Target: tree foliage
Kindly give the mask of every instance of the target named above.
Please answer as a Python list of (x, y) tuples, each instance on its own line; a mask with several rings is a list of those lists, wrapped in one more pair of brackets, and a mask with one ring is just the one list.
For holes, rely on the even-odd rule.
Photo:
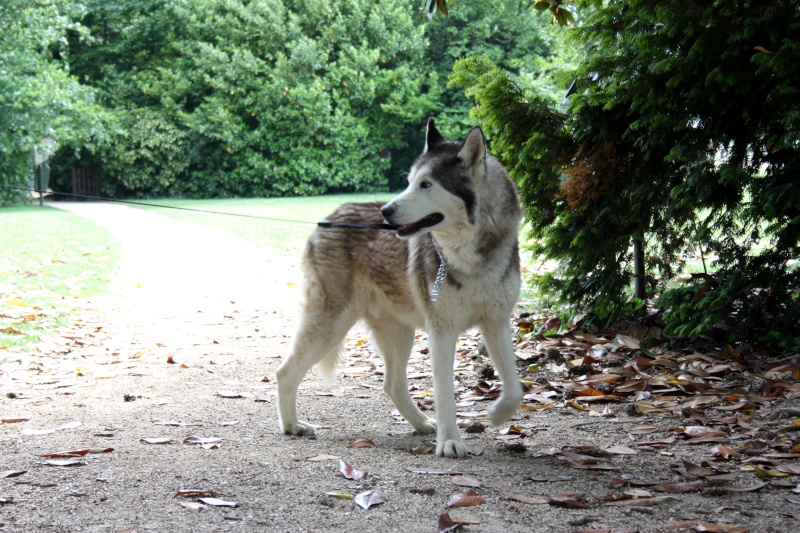
[[(50, 0), (32, 3), (15, 0), (4, 10), (5, 31), (20, 26), (13, 38), (20, 57), (36, 62), (5, 78), (20, 118), (3, 120), (27, 125), (10, 129), (5, 141), (19, 144), (18, 173), (29, 174), (31, 145), (49, 134), (61, 148), (53, 163), (52, 185), (70, 189), (70, 167), (88, 167), (100, 176), (102, 194), (121, 196), (178, 196), (201, 197), (304, 195), (341, 191), (377, 190), (402, 186), (402, 175), (417, 154), (420, 132), (427, 116), (438, 116), (441, 126), (455, 136), (466, 128), (469, 103), (455, 90), (446, 89), (447, 77), (456, 59), (481, 52), (533, 83), (544, 83), (553, 68), (549, 58), (555, 41), (548, 23), (542, 32), (529, 7), (500, 0), (474, 0), (455, 16), (423, 25), (416, 20), (416, 2), (347, 0)], [(25, 71), (37, 82), (25, 87)], [(19, 98), (27, 90), (31, 98)]]
[[(64, 4), (58, 0), (44, 0), (37, 2), (22, 0), (5, 0), (0, 6), (0, 175), (5, 185), (26, 187), (32, 177), (34, 148), (47, 152), (46, 138), (54, 143), (77, 142), (91, 146), (103, 137), (105, 117), (101, 108), (94, 104), (94, 93), (69, 74), (63, 59), (66, 49), (64, 40), (68, 30), (78, 33), (83, 29), (58, 9)], [(18, 191), (0, 190), (0, 204), (18, 200), (22, 195)]]
[[(152, 195), (230, 196), (312, 194), (329, 191), (386, 188), (391, 152), (405, 148), (396, 126), (409, 122), (420, 122), (433, 107), (429, 77), (414, 68), (424, 62), (423, 30), (395, 2), (355, 0), (248, 1), (222, 0), (135, 1), (119, 2), (91, 1), (83, 24), (90, 29), (93, 39), (72, 39), (73, 72), (103, 91), (105, 103), (138, 127), (120, 132), (92, 161), (118, 188), (117, 194)], [(139, 120), (152, 123), (154, 136), (147, 139), (147, 128)], [(162, 157), (166, 168), (151, 164)]]
[[(797, 105), (800, 75), (800, 2), (785, 0), (763, 4), (734, 0), (703, 2), (697, 0), (609, 2), (581, 2), (582, 25), (573, 30), (576, 44), (585, 45), (586, 57), (572, 73), (577, 88), (565, 113), (541, 96), (524, 91), (514, 77), (484, 60), (467, 59), (458, 64), (452, 79), (479, 103), (473, 115), (486, 124), (493, 137), (493, 149), (501, 154), (520, 183), (536, 252), (559, 263), (555, 270), (536, 277), (541, 286), (555, 292), (564, 303), (585, 308), (596, 318), (610, 320), (630, 312), (631, 237), (645, 240), (652, 294), (660, 294), (668, 333), (692, 337), (719, 327), (732, 336), (784, 347), (800, 346), (800, 270), (796, 267), (800, 251), (800, 117)], [(684, 264), (683, 257), (700, 255), (717, 269), (712, 276), (698, 276), (686, 286), (671, 288), (665, 284)]]

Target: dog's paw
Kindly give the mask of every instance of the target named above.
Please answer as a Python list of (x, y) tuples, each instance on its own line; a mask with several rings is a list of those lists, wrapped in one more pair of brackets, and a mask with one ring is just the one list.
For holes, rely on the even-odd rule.
[(411, 425), (413, 426), (415, 432), (422, 434), (430, 434), (435, 433), (437, 428), (435, 420), (431, 419), (426, 419), (423, 421), (417, 422)]
[(315, 434), (315, 429), (313, 425), (307, 422), (303, 421), (297, 421), (292, 424), (282, 424), (283, 433), (287, 435), (304, 436), (310, 436)]
[(438, 456), (442, 456), (452, 458), (461, 458), (466, 457), (468, 452), (467, 448), (463, 442), (459, 440), (452, 439), (450, 440), (446, 440), (442, 443), (437, 443), (436, 454)]
[(516, 410), (519, 403), (515, 398), (510, 400), (501, 396), (501, 397), (490, 406), (487, 411), (492, 424), (495, 426), (499, 426), (509, 420)]

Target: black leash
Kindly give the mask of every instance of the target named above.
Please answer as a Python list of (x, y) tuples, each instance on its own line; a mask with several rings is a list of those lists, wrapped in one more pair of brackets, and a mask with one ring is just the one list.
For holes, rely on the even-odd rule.
[(364, 229), (387, 230), (396, 230), (398, 226), (384, 223), (360, 223), (333, 222), (326, 220), (324, 220), (317, 223), (318, 226), (324, 228), (345, 228)]
[[(238, 213), (223, 212), (150, 203), (116, 199), (97, 196), (76, 194), (61, 192), (52, 192), (49, 194), (75, 198), (96, 200), (141, 206), (161, 208), (209, 214), (222, 215), (289, 223), (300, 224), (315, 224), (312, 222), (295, 220), (283, 219)], [(395, 230), (397, 227), (389, 224), (365, 224), (334, 222), (325, 220), (316, 223), (318, 227), (327, 228), (383, 229), (386, 230)], [(34, 189), (4, 185), (0, 185), (0, 188), (28, 192), (42, 192)]]

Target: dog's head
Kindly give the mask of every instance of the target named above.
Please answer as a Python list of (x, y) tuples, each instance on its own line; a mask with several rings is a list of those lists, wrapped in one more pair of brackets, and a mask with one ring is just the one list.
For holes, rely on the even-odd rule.
[(473, 127), (462, 142), (447, 141), (436, 128), (431, 118), (427, 126), (425, 149), (411, 168), (406, 190), (382, 207), (381, 211), (387, 223), (397, 225), (397, 235), (402, 238), (431, 231), (439, 231), (458, 224), (474, 225), (475, 213), (477, 206), (476, 190), (486, 173), (486, 146), (484, 134), (480, 127)]

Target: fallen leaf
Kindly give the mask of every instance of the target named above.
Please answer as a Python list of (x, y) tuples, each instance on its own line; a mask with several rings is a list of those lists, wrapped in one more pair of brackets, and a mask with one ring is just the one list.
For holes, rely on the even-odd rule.
[(691, 439), (711, 437), (717, 437), (726, 436), (726, 433), (716, 430), (711, 430), (706, 428), (702, 426), (689, 426), (682, 429), (682, 433)]
[(548, 499), (548, 504), (557, 507), (562, 507), (572, 509), (588, 509), (589, 507), (587, 504), (579, 500), (575, 499), (573, 495), (563, 494), (557, 494)]
[(466, 487), (478, 488), (482, 486), (482, 482), (476, 479), (466, 476), (454, 476), (451, 480), (454, 485)]
[(212, 497), (204, 497), (197, 500), (207, 505), (218, 507), (237, 507), (237, 503), (223, 500)]
[(329, 460), (337, 460), (341, 457), (332, 455), (324, 454), (320, 454), (322, 455), (313, 456), (304, 458), (308, 461), (313, 462), (319, 462)]
[(471, 489), (465, 492), (455, 494), (447, 503), (447, 507), (469, 507), (485, 504), (485, 499), (475, 494), (474, 490)]
[(6, 470), (8, 471), (4, 471), (0, 472), (0, 479), (16, 477), (20, 476), (26, 473), (28, 471), (26, 470)]
[(356, 439), (352, 442), (346, 445), (346, 448), (358, 448), (375, 446), (375, 443), (367, 438), (361, 437)]
[(610, 463), (602, 463), (595, 457), (578, 454), (574, 454), (569, 452), (562, 452), (562, 454), (571, 467), (579, 469), (590, 470), (601, 470), (605, 471), (612, 470), (617, 470), (620, 468)]
[(709, 468), (700, 465), (696, 465), (685, 460), (683, 460), (683, 464), (686, 470), (690, 475), (698, 477), (705, 477), (712, 476), (719, 473)]
[(373, 506), (385, 503), (387, 500), (383, 492), (379, 490), (372, 490), (358, 493), (354, 498), (355, 503), (364, 509), (368, 509)]
[(192, 435), (186, 437), (183, 441), (184, 444), (201, 445), (206, 445), (216, 443), (221, 441), (222, 439), (218, 437), (203, 437)]
[(747, 470), (752, 470), (758, 476), (765, 479), (784, 477), (788, 476), (791, 474), (774, 469), (767, 469), (754, 465), (746, 465), (741, 468)]
[[(197, 502), (180, 502), (180, 505), (186, 508), (197, 511), (202, 509), (206, 507), (202, 504)], [(135, 531), (132, 533), (136, 533)]]
[(331, 491), (325, 492), (326, 495), (337, 498), (342, 499), (354, 499), (355, 495), (352, 493), (344, 491), (335, 490)]
[(410, 453), (413, 455), (424, 455), (430, 453), (433, 449), (432, 447), (423, 445), (415, 448), (410, 449)]
[(146, 438), (144, 437), (139, 440), (148, 444), (169, 444), (174, 442), (174, 440), (170, 438)]
[(650, 425), (639, 425), (633, 427), (628, 430), (628, 433), (636, 435), (647, 434), (657, 432), (662, 430), (658, 426)]
[(623, 455), (635, 455), (639, 452), (637, 452), (631, 448), (624, 446), (612, 446), (607, 448), (604, 448), (604, 452), (605, 451), (612, 454)]
[(719, 461), (726, 460), (730, 460), (739, 455), (739, 453), (726, 446), (722, 444), (718, 444), (711, 449), (711, 453), (715, 460)]
[(443, 513), (438, 519), (436, 533), (449, 533), (459, 528), (460, 524), (454, 521), (453, 520), (448, 513)]
[(339, 462), (339, 467), (338, 471), (347, 479), (353, 480), (357, 481), (363, 479), (368, 474), (367, 470), (354, 467), (351, 465), (340, 459)]
[(719, 489), (731, 492), (752, 492), (768, 486), (766, 483), (760, 482), (753, 485), (741, 487), (733, 486), (723, 486), (719, 487)]
[(1, 423), (16, 423), (28, 421), (31, 419), (27, 418), (3, 418)]
[(87, 464), (85, 461), (77, 460), (58, 460), (52, 459), (54, 460), (45, 461), (41, 463), (48, 466), (67, 467), (78, 466), (84, 466)]
[(89, 454), (109, 453), (114, 451), (114, 448), (80, 448), (80, 449), (42, 454), (42, 457), (61, 458), (69, 457), (82, 456)]
[(783, 465), (776, 466), (776, 470), (787, 473), (787, 474), (796, 475), (800, 474), (800, 465), (783, 464)]

